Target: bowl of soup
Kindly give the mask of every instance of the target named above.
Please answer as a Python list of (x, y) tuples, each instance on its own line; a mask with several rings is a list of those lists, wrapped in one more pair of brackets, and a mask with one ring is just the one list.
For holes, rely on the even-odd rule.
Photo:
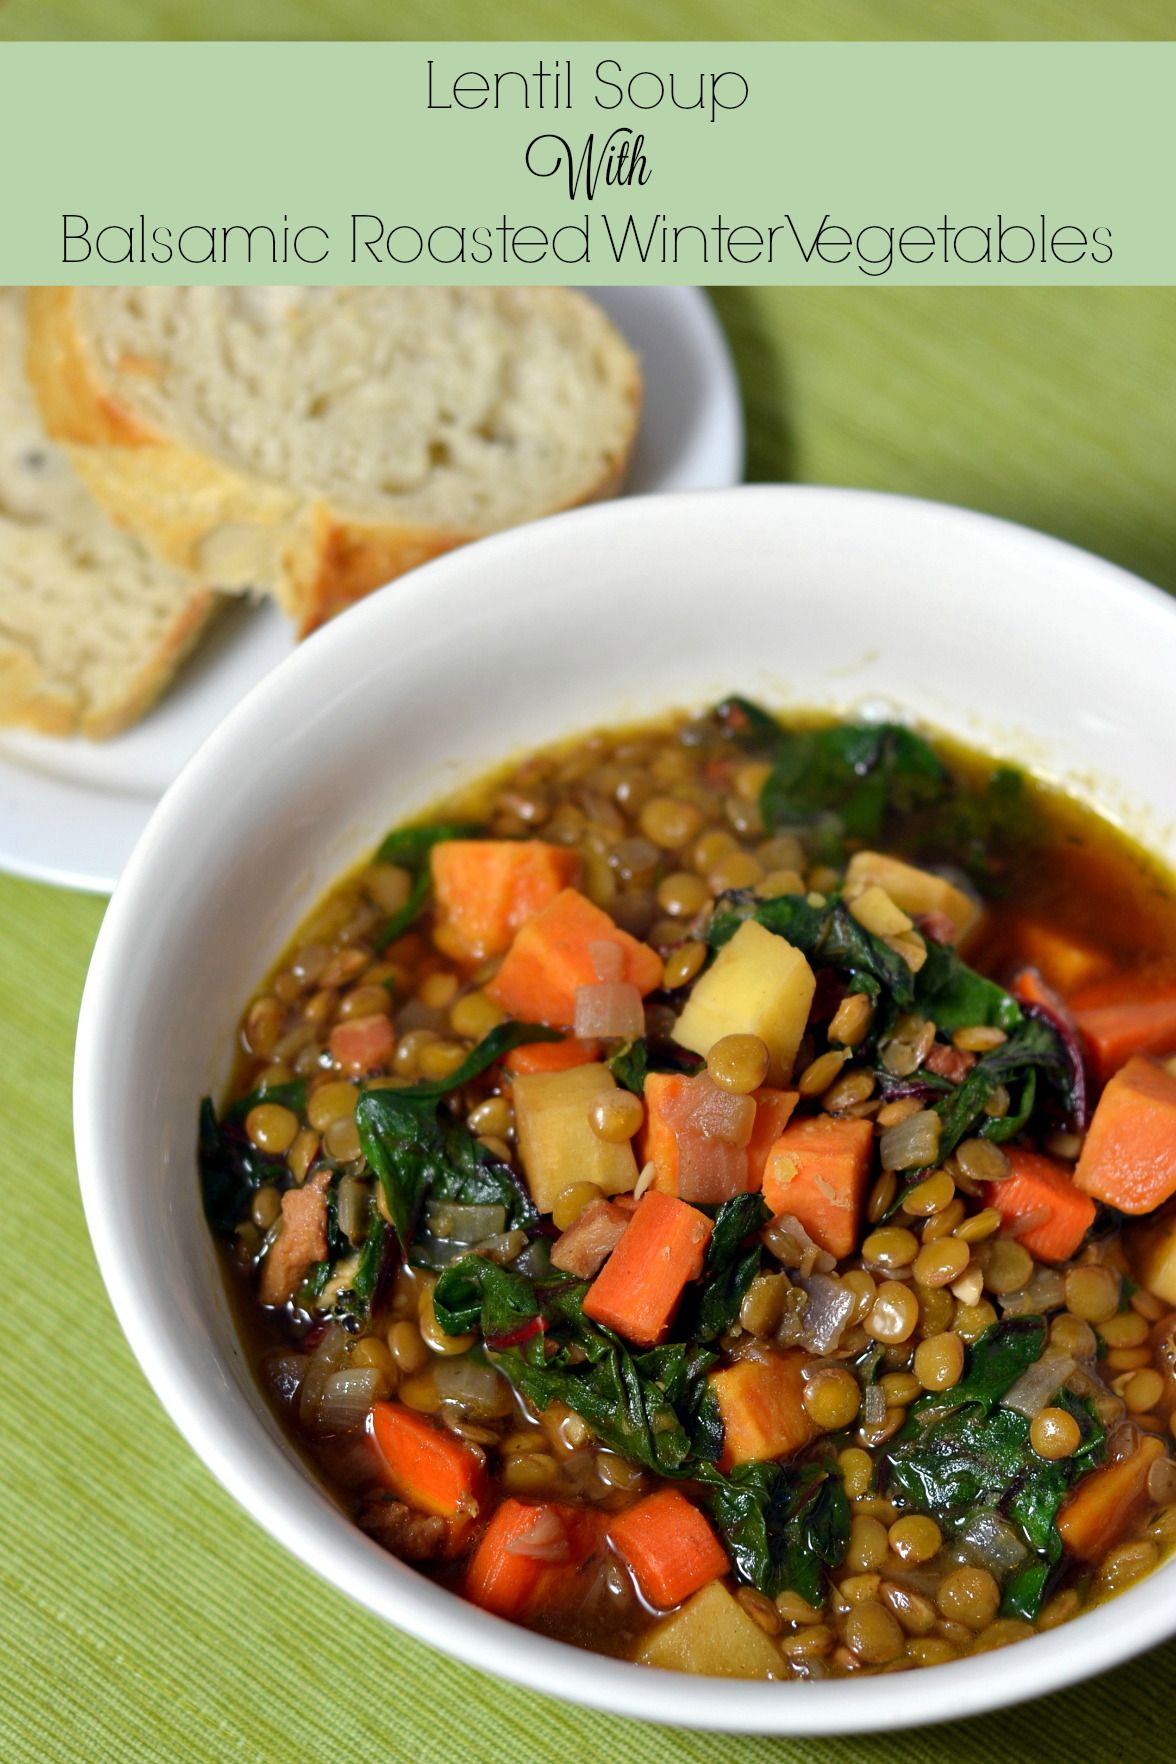
[(315, 636), (229, 716), (165, 797), (115, 894), (96, 949), (79, 1028), (75, 1102), (79, 1164), (90, 1229), (119, 1319), (169, 1414), (232, 1494), (307, 1565), (397, 1627), (514, 1682), (643, 1719), (764, 1733), (864, 1731), (972, 1713), (1057, 1688), (1154, 1643), (1176, 1628), (1176, 1466), (1173, 1462), (1176, 1134), (1176, 911), (1166, 687), (1176, 656), (1176, 615), (1164, 595), (1103, 562), (1039, 535), (957, 509), (852, 491), (761, 487), (587, 509), (483, 542), (394, 584)]

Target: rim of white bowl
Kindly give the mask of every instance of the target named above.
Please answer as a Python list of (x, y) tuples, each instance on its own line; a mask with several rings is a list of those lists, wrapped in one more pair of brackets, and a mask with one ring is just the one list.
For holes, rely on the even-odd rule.
[(282, 1545), (323, 1578), (384, 1620), (454, 1658), (537, 1692), (633, 1719), (695, 1729), (771, 1735), (835, 1735), (907, 1728), (976, 1715), (1067, 1687), (1135, 1656), (1176, 1632), (1176, 1560), (1159, 1568), (1169, 1595), (1156, 1601), (1156, 1575), (1064, 1627), (1002, 1649), (917, 1673), (917, 1698), (906, 1674), (808, 1682), (704, 1678), (643, 1667), (557, 1642), (482, 1612), (393, 1559), (361, 1533), (310, 1479), (293, 1449), (270, 1436), (255, 1417), (245, 1424), (231, 1412), (232, 1391), (219, 1379), (196, 1376), (170, 1348), (183, 1326), (117, 1218), (117, 1172), (107, 1149), (118, 1142), (119, 1110), (107, 1078), (108, 1051), (119, 1030), (120, 980), (145, 918), (168, 912), (166, 850), (232, 755), (266, 732), (289, 687), (308, 686), (329, 649), (350, 646), (399, 607), (459, 581), (489, 553), (523, 555), (542, 545), (551, 526), (640, 523), (646, 509), (766, 498), (906, 508), (913, 517), (958, 522), (963, 538), (988, 532), (1048, 551), (1098, 579), (1109, 596), (1145, 604), (1176, 620), (1176, 606), (1165, 593), (1103, 559), (1028, 528), (950, 505), (868, 491), (812, 486), (761, 485), (597, 505), (506, 532), (440, 558), (381, 590), (323, 629), (254, 687), (199, 749), (161, 799), (113, 895), (97, 939), (79, 1017), (74, 1079), (75, 1140), (81, 1193), (95, 1252), (113, 1307), (143, 1372), (178, 1430), (230, 1495)]

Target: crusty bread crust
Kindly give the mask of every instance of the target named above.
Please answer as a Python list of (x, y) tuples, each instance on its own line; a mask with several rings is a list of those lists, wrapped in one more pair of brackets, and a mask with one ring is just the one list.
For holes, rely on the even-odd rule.
[[(387, 581), (494, 528), (494, 523), (460, 530), (390, 519), (372, 520), (241, 469), (167, 433), (113, 393), (87, 342), (83, 317), (84, 289), (40, 288), (30, 297), (28, 371), (50, 433), (65, 445), (77, 472), (114, 521), (138, 535), (168, 565), (226, 589), (250, 588), (273, 594), (302, 636)], [(631, 355), (620, 439), (603, 474), (575, 495), (541, 511), (545, 513), (614, 495), (623, 482), (640, 417), (640, 374)], [(149, 377), (153, 364), (135, 361), (135, 367)]]

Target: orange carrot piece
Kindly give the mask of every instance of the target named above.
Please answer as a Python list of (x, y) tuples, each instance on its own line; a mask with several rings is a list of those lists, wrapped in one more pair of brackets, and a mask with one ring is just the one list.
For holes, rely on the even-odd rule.
[(1129, 1214), (1147, 1214), (1176, 1192), (1176, 1078), (1155, 1060), (1135, 1055), (1109, 1081), (1096, 1108), (1075, 1173), (1078, 1189)]
[(332, 1056), (350, 1074), (359, 1075), (386, 1063), (395, 1051), (396, 1037), (392, 1022), (385, 1013), (351, 1019), (335, 1026), (330, 1035), (329, 1046)]
[(1074, 1255), (1095, 1218), (1095, 1202), (1077, 1188), (1067, 1169), (1053, 1158), (1018, 1148), (1007, 1148), (1014, 1174), (1006, 1180), (984, 1184), (985, 1206), (998, 1209), (1006, 1222), (1048, 1209), (1049, 1218), (1019, 1235), (1018, 1241), (1038, 1260), (1061, 1262)]
[[(678, 1098), (689, 1079), (679, 1074), (651, 1073), (646, 1076), (644, 1091), (646, 1118), (637, 1147), (639, 1166), (654, 1161), (656, 1173), (652, 1185), (661, 1192), (676, 1196), (678, 1192), (678, 1144), (676, 1135), (665, 1117), (665, 1106)], [(762, 1186), (766, 1161), (771, 1148), (786, 1126), (799, 1099), (799, 1092), (763, 1087), (754, 1092), (757, 1110), (751, 1139), (747, 1147), (748, 1167), (748, 1192), (754, 1192)]]
[(740, 1463), (772, 1459), (800, 1450), (817, 1432), (803, 1407), (801, 1368), (807, 1356), (796, 1349), (781, 1353), (765, 1350), (710, 1375), (710, 1382), (724, 1422), (725, 1442), (720, 1467), (725, 1473)]
[(1057, 1526), (1066, 1549), (1086, 1561), (1096, 1561), (1108, 1548), (1121, 1539), (1144, 1513), (1148, 1502), (1147, 1485), (1151, 1464), (1165, 1451), (1162, 1442), (1153, 1435), (1145, 1435), (1131, 1456), (1092, 1472), (1081, 1479), (1058, 1515)]
[(520, 1622), (569, 1602), (587, 1581), (589, 1566), (605, 1552), (605, 1516), (594, 1510), (549, 1503), (529, 1505), (510, 1497), (497, 1509), (470, 1562), (463, 1588), (465, 1598), (496, 1615)]
[(368, 1423), (381, 1473), (399, 1498), (419, 1511), (449, 1519), (462, 1513), (476, 1518), (485, 1490), (485, 1466), (458, 1437), (433, 1425), (426, 1417), (396, 1402), (381, 1401), (374, 1404)]
[(713, 1226), (705, 1214), (677, 1199), (651, 1189), (643, 1195), (619, 1243), (586, 1294), (582, 1307), (584, 1314), (642, 1347), (653, 1347), (665, 1340), (685, 1284), (701, 1274)]
[(1073, 1014), (1086, 1043), (1091, 1062), (1100, 1081), (1106, 1082), (1134, 1055), (1167, 1054), (1176, 1049), (1176, 994), (1158, 995), (1138, 991), (1132, 996), (1131, 989), (1120, 982), (1119, 986), (1090, 988), (1072, 1002)]
[(663, 965), (657, 953), (616, 926), (608, 915), (573, 888), (563, 890), (518, 932), (496, 977), (485, 990), (491, 998), (516, 1018), (570, 1028), (575, 1019), (576, 988), (599, 983), (589, 946), (595, 942), (611, 942), (621, 948), (623, 963), (622, 979), (644, 996), (661, 984)]
[(609, 1523), (609, 1536), (613, 1546), (633, 1572), (647, 1600), (664, 1609), (681, 1603), (710, 1581), (727, 1572), (729, 1560), (704, 1515), (676, 1489), (664, 1488), (636, 1503)]
[(600, 1056), (600, 1044), (593, 1040), (578, 1040), (571, 1035), (560, 1042), (537, 1042), (525, 1044), (513, 1050), (505, 1056), (502, 1063), (509, 1072), (516, 1076), (565, 1071), (581, 1065), (594, 1063)]
[(763, 1195), (773, 1214), (792, 1214), (821, 1248), (840, 1258), (852, 1254), (860, 1241), (862, 1212), (872, 1159), (874, 1132), (870, 1120), (838, 1119), (825, 1115), (792, 1121), (771, 1147), (764, 1172)]
[(1110, 961), (1104, 952), (1069, 934), (1031, 919), (1018, 918), (1015, 923), (1014, 936), (1017, 958), (1039, 969), (1046, 981), (1064, 997), (1105, 974), (1110, 968)]
[(576, 879), (580, 861), (576, 852), (539, 840), (453, 840), (434, 845), (431, 856), (431, 875), (438, 916), (435, 939), (448, 955), (467, 961), (481, 961), (506, 952), (516, 932)]

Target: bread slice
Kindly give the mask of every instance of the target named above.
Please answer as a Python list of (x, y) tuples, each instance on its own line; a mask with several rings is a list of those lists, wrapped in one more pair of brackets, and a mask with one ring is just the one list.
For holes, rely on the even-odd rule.
[(137, 539), (119, 530), (88, 493), (62, 451), (50, 443), (25, 373), (25, 290), (0, 287), (0, 724), (25, 726), (44, 733), (108, 737), (137, 719), (167, 685), (179, 664), (222, 603), (224, 598), (157, 561)]
[(32, 298), (29, 368), (50, 432), (66, 444), (87, 485), (119, 523), (138, 533), (164, 561), (225, 587), (248, 587), (273, 593), (304, 635), (343, 607), (405, 570), (472, 538), (615, 492), (621, 485), (640, 416), (638, 361), (604, 314), (584, 295), (558, 288), (385, 288), (79, 287), (38, 289)]

